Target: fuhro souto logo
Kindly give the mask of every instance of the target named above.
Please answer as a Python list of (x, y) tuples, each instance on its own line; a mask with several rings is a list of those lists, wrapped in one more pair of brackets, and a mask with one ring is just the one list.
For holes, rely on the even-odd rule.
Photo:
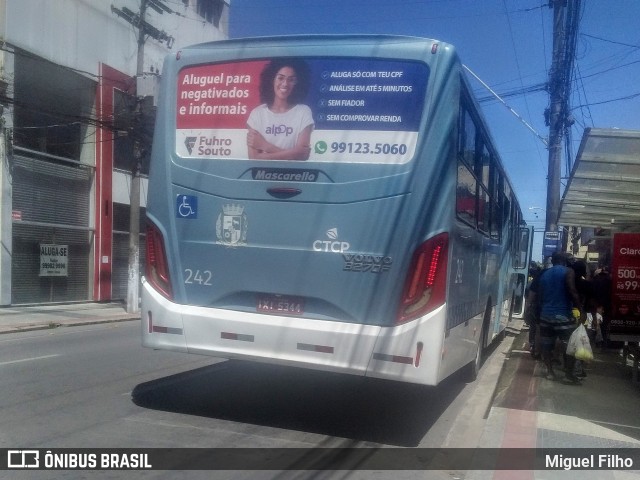
[(187, 149), (189, 154), (192, 154), (193, 148), (194, 147), (196, 143), (197, 137), (190, 137), (192, 136), (184, 138), (186, 139), (184, 143)]

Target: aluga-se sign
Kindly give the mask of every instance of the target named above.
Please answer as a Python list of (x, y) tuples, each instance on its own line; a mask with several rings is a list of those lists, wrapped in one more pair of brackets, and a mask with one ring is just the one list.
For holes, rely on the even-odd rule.
[(40, 276), (68, 276), (68, 245), (40, 244)]

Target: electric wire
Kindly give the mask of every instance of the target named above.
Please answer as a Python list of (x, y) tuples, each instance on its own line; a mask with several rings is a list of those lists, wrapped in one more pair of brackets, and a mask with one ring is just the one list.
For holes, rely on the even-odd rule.
[[(520, 84), (521, 88), (524, 88), (519, 60), (515, 40), (514, 41), (513, 28), (511, 22), (510, 15), (507, 8), (506, 0), (503, 0), (503, 4), (508, 25), (509, 29), (510, 37), (517, 69)], [(539, 160), (543, 171), (546, 175), (547, 169), (543, 161), (540, 149), (538, 142), (534, 142), (536, 148), (538, 160)], [(527, 96), (528, 95), (524, 94), (524, 100), (529, 122), (530, 124), (532, 117)]]

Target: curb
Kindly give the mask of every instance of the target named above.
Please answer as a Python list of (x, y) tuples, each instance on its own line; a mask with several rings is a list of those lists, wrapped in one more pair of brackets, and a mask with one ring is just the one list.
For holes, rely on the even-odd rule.
[(134, 316), (132, 317), (123, 317), (104, 319), (73, 320), (56, 322), (52, 322), (45, 324), (34, 324), (22, 326), (18, 325), (0, 326), (0, 335), (15, 333), (44, 330), (54, 330), (59, 328), (102, 324), (113, 323), (117, 323), (140, 320), (141, 316)]

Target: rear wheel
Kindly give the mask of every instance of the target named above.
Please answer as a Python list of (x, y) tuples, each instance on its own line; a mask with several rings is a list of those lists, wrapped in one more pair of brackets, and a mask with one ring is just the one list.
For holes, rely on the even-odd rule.
[(467, 382), (472, 382), (476, 380), (481, 366), (482, 360), (482, 355), (484, 339), (484, 326), (482, 330), (481, 329), (479, 340), (476, 349), (476, 353), (475, 357), (466, 367), (466, 373), (465, 377)]

